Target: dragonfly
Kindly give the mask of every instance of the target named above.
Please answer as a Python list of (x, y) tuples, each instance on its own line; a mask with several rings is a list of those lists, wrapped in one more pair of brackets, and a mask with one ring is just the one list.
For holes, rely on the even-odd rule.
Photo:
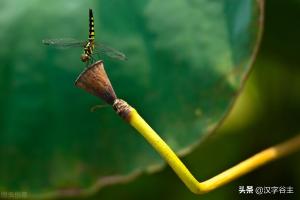
[(83, 48), (83, 52), (80, 57), (82, 62), (86, 63), (88, 65), (92, 63), (96, 60), (95, 57), (96, 56), (100, 59), (101, 55), (105, 55), (111, 58), (123, 61), (127, 60), (127, 58), (125, 54), (113, 48), (101, 43), (96, 43), (95, 39), (94, 18), (92, 9), (89, 9), (89, 31), (88, 40), (84, 40), (82, 41), (71, 38), (46, 39), (42, 40), (42, 43), (59, 49), (65, 49), (77, 47)]

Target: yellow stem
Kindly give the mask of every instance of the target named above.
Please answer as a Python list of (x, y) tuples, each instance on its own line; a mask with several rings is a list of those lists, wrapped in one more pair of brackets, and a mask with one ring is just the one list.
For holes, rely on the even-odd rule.
[(176, 155), (172, 150), (160, 137), (143, 119), (137, 112), (135, 109), (131, 108), (131, 111), (129, 112), (128, 121), (155, 149), (166, 161), (184, 183), (191, 191), (197, 194), (202, 194), (208, 192), (217, 188), (259, 167), (269, 162), (300, 149), (300, 135), (280, 144), (269, 148), (253, 156), (231, 168), (212, 178), (206, 181), (202, 182), (198, 182), (182, 162)]

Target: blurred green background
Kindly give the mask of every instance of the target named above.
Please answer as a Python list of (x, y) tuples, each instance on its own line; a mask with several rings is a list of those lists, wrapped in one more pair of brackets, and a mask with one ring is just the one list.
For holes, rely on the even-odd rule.
[[(78, 151), (75, 142), (81, 139), (73, 135), (74, 131), (90, 134), (82, 143), (88, 144), (97, 138), (96, 131), (103, 121), (116, 121), (105, 125), (107, 130), (117, 124), (127, 130), (121, 120), (116, 120), (114, 113), (108, 108), (90, 114), (88, 109), (99, 101), (74, 87), (70, 81), (76, 78), (82, 67), (79, 60), (80, 51), (70, 50), (71, 53), (50, 49), (41, 51), (37, 43), (46, 37), (74, 36), (80, 38), (88, 33), (80, 26), (87, 21), (87, 13), (83, 12), (75, 16), (63, 17), (76, 10), (80, 6), (88, 8), (86, 1), (76, 5), (71, 2), (65, 7), (59, 7), (59, 1), (42, 2), (31, 0), (26, 6), (17, 1), (0, 1), (1, 46), (0, 51), (1, 66), (0, 71), (0, 113), (1, 155), (0, 172), (1, 176), (11, 180), (10, 186), (19, 185), (14, 178), (22, 176), (22, 165), (31, 167), (32, 174), (27, 174), (23, 179), (31, 179), (34, 186), (42, 187), (39, 177), (45, 176), (42, 170), (34, 165), (28, 165), (19, 153), (16, 162), (18, 166), (6, 165), (4, 159), (8, 152), (13, 156), (16, 150), (6, 148), (12, 143), (20, 144), (33, 159), (47, 163), (48, 157), (42, 157), (48, 153), (52, 143), (59, 143), (62, 151), (72, 152), (75, 158), (79, 156), (86, 158), (86, 161), (95, 160), (106, 162), (108, 170), (100, 173), (107, 174), (122, 172), (127, 173), (136, 162), (145, 162), (140, 165), (145, 166), (158, 159), (156, 153), (151, 150), (139, 136), (130, 136), (135, 132), (124, 131), (119, 138), (129, 137), (128, 141), (135, 140), (131, 145), (140, 149), (146, 149), (147, 159), (131, 160), (127, 157), (128, 165), (109, 170), (109, 164), (118, 165), (114, 159), (123, 149), (106, 150), (109, 146), (92, 147)], [(300, 2), (296, 0), (284, 1), (275, 0), (266, 2), (264, 32), (259, 52), (250, 76), (232, 111), (221, 128), (192, 152), (183, 159), (192, 172), (201, 182), (217, 174), (252, 155), (260, 150), (289, 138), (299, 132), (300, 102), (299, 36), (300, 32)], [(300, 154), (296, 153), (259, 169), (213, 192), (199, 197), (190, 192), (168, 167), (154, 174), (145, 174), (133, 181), (126, 184), (109, 186), (101, 190), (96, 194), (84, 199), (227, 199), (250, 199), (254, 196), (238, 195), (238, 186), (243, 185), (266, 186), (294, 186), (295, 194), (286, 196), (290, 199), (300, 199), (299, 189), (300, 185)], [(148, 81), (130, 74), (134, 69), (137, 74), (148, 74), (145, 68), (124, 69), (123, 63), (107, 60), (107, 66), (114, 65), (115, 71), (107, 70), (114, 77), (126, 77), (128, 82), (116, 81), (115, 89), (121, 97), (129, 97), (129, 102), (139, 106), (143, 98), (133, 98), (134, 89), (139, 84), (150, 87)], [(135, 55), (142, 60), (149, 54), (154, 58), (157, 54), (148, 49), (141, 53), (139, 43), (133, 39), (122, 40), (122, 33), (112, 36), (108, 33), (99, 31), (104, 39), (119, 49), (126, 48), (126, 54)], [(60, 179), (69, 166), (58, 165), (71, 158), (59, 157), (55, 166), (49, 166)], [(109, 23), (112, 29), (120, 23), (112, 5), (101, 10), (113, 13)], [(64, 129), (69, 131), (71, 126), (71, 131), (63, 135), (44, 140), (43, 136)], [(81, 177), (81, 185), (86, 185), (100, 174), (92, 168), (92, 177)], [(138, 107), (148, 118), (156, 112), (146, 108)], [(26, 140), (26, 135), (21, 130), (28, 127), (32, 130), (30, 140)], [(77, 113), (86, 113), (89, 123), (82, 125), (82, 119)], [(34, 20), (38, 16), (45, 16), (45, 25), (41, 28), (39, 20)], [(191, 140), (185, 143), (173, 142), (171, 146), (179, 149)], [(154, 99), (166, 90), (146, 96)], [(162, 132), (171, 130), (166, 126), (169, 122), (165, 119)], [(123, 83), (131, 86), (127, 90), (119, 91)], [(23, 118), (36, 121), (34, 125), (25, 123)], [(14, 94), (13, 86), (25, 86)], [(40, 142), (42, 147), (40, 152), (31, 152), (29, 147), (36, 151)], [(119, 30), (125, 30), (133, 24), (124, 24)], [(72, 169), (75, 176), (76, 178), (81, 169)], [(11, 133), (18, 133), (13, 140), (8, 137)], [(63, 186), (76, 183), (76, 179), (71, 183), (58, 183)], [(135, 155), (136, 148), (127, 149)], [(92, 156), (89, 152), (102, 152)], [(281, 199), (281, 196), (272, 196), (273, 199)], [(18, 71), (9, 66), (19, 66)], [(145, 65), (150, 66), (149, 60), (145, 60)], [(71, 121), (65, 120), (70, 116), (74, 116)], [(59, 95), (66, 92), (64, 99)], [(120, 139), (119, 144), (127, 143)], [(152, 120), (151, 125), (159, 122)], [(118, 13), (124, 17), (127, 13)], [(176, 136), (182, 142), (181, 135)], [(5, 188), (2, 182), (0, 190)], [(129, 57), (134, 62), (141, 62)], [(198, 136), (194, 134), (191, 141)], [(196, 61), (190, 65), (198, 65)], [(27, 66), (35, 66), (28, 70)], [(168, 57), (168, 53), (161, 52)], [(25, 13), (22, 9), (28, 9)], [(191, 89), (197, 89), (196, 85)], [(19, 178), (18, 182), (24, 181)], [(24, 19), (19, 21), (14, 19)]]

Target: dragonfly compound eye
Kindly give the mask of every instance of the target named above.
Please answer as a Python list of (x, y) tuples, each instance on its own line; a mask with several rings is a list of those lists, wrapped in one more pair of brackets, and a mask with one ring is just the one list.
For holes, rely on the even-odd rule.
[(87, 62), (89, 60), (89, 56), (86, 54), (82, 54), (81, 57), (82, 62)]

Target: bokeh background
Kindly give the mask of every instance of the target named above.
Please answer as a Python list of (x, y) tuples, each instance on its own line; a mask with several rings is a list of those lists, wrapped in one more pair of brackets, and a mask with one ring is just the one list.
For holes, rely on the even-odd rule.
[[(300, 1), (296, 0), (283, 1), (274, 0), (266, 2), (265, 9), (265, 26), (259, 52), (248, 80), (235, 105), (229, 116), (221, 127), (183, 159), (192, 172), (200, 181), (208, 179), (259, 151), (274, 144), (281, 142), (299, 133), (300, 107), (300, 61), (299, 56), (300, 48), (299, 44), (300, 26)], [(63, 53), (53, 50), (46, 52), (49, 66), (67, 66), (63, 68), (55, 68), (55, 73), (51, 68), (39, 67), (36, 62), (44, 63), (45, 53), (35, 49), (23, 50), (36, 40), (40, 41), (44, 36), (34, 22), (25, 24), (19, 23), (15, 26), (4, 26), (12, 19), (22, 12), (22, 6), (16, 1), (10, 1), (9, 6), (15, 8), (8, 10), (2, 9), (0, 13), (0, 22), (3, 26), (0, 35), (4, 38), (3, 34), (12, 34), (11, 40), (2, 40), (0, 51), (1, 66), (0, 71), (0, 134), (7, 133), (5, 127), (10, 127), (10, 132), (19, 132), (20, 127), (15, 127), (11, 124), (18, 124), (18, 121), (8, 120), (6, 118), (23, 121), (21, 117), (10, 117), (19, 116), (40, 120), (39, 126), (35, 126), (32, 131), (35, 135), (35, 141), (28, 141), (24, 148), (33, 145), (43, 140), (41, 134), (51, 134), (54, 130), (46, 126), (47, 119), (40, 116), (51, 116), (52, 122), (59, 124), (58, 128), (67, 128), (68, 124), (63, 123), (65, 118), (71, 115), (75, 115), (95, 103), (93, 97), (81, 97), (89, 95), (75, 89), (70, 89), (74, 86), (67, 82), (80, 72), (80, 68), (64, 65), (78, 55), (78, 51), (70, 53)], [(289, 199), (300, 199), (300, 154), (299, 152), (269, 164), (223, 187), (203, 196), (196, 196), (190, 192), (167, 166), (154, 174), (143, 174), (132, 182), (106, 187), (90, 197), (73, 199), (200, 199), (251, 199), (257, 196), (238, 195), (238, 186), (242, 185), (265, 186), (293, 186), (296, 194), (285, 196)], [(65, 104), (58, 106), (54, 102), (61, 102), (60, 96), (45, 102), (36, 102), (29, 108), (29, 113), (10, 106), (6, 101), (6, 95), (11, 95), (11, 88), (6, 84), (16, 77), (9, 76), (12, 72), (11, 64), (14, 59), (23, 61), (13, 64), (20, 66), (26, 66), (33, 62), (35, 67), (31, 72), (29, 77), (24, 77), (27, 73), (21, 70), (14, 74), (20, 82), (13, 83), (19, 84), (28, 79), (34, 80), (33, 84), (39, 83), (41, 92), (46, 86), (49, 90), (37, 94), (47, 96), (49, 92), (64, 91), (68, 87), (72, 97), (78, 97), (77, 101), (72, 106), (68, 106), (71, 99), (64, 99)], [(70, 34), (70, 27), (75, 26), (71, 30), (78, 35), (84, 35), (85, 30), (81, 31), (79, 25), (76, 31), (76, 25), (86, 21), (86, 13), (80, 13), (77, 17), (79, 21), (68, 18), (55, 30), (57, 21), (48, 20), (45, 26), (49, 37), (54, 34)], [(34, 6), (39, 1), (29, 1), (32, 5), (32, 15), (25, 15), (30, 19), (34, 19), (35, 12), (42, 12), (50, 18), (53, 13), (47, 13), (47, 9), (59, 5), (46, 3), (43, 7)], [(36, 89), (32, 91), (26, 87), (26, 93), (13, 94), (18, 103), (13, 105), (21, 106), (28, 103), (26, 97), (36, 95)], [(91, 124), (99, 123), (99, 117), (109, 115), (105, 120), (114, 119), (114, 114), (107, 110), (103, 110), (91, 115)], [(68, 149), (77, 149), (71, 143), (77, 139), (72, 139), (72, 133), (63, 136), (61, 145)], [(14, 174), (8, 174), (9, 170), (4, 168), (3, 158), (0, 171), (2, 177), (19, 177)], [(80, 126), (80, 117), (78, 121), (74, 121), (74, 130), (79, 129), (93, 130), (94, 129)], [(7, 152), (3, 150), (10, 142), (7, 138), (1, 144), (0, 156)], [(31, 178), (44, 175), (40, 168), (34, 174), (34, 164), (32, 175), (24, 178)], [(66, 112), (59, 115), (51, 115), (53, 109), (57, 109), (57, 114), (62, 107)], [(64, 171), (68, 166), (61, 168), (55, 168), (59, 176), (63, 176)], [(45, 106), (50, 110), (43, 109), (40, 113), (36, 111), (36, 105)], [(49, 75), (46, 82), (41, 80), (40, 73)], [(57, 80), (59, 86), (52, 88), (53, 84), (47, 82), (51, 80)], [(128, 93), (135, 92), (130, 90), (117, 92), (124, 96)], [(117, 67), (122, 67), (122, 63), (107, 61)], [(91, 98), (83, 105), (79, 102), (83, 98)], [(44, 160), (49, 159), (32, 153), (37, 159)], [(9, 3), (2, 1), (0, 5), (3, 9)], [(149, 160), (157, 158), (154, 151), (150, 156)], [(72, 1), (65, 12), (72, 11)], [(272, 199), (282, 199), (282, 195), (272, 196)], [(134, 51), (134, 44), (129, 54), (139, 53)], [(120, 48), (127, 45), (120, 43), (116, 45)], [(57, 7), (59, 15), (64, 8)], [(19, 135), (17, 137), (22, 141), (25, 136)], [(69, 73), (69, 77), (60, 76), (60, 72), (65, 75)], [(87, 156), (89, 151), (85, 151), (81, 156)], [(133, 103), (140, 101), (135, 99), (129, 99)], [(110, 37), (104, 34), (105, 39), (110, 41)], [(74, 150), (74, 156), (81, 153)], [(22, 174), (22, 168), (15, 169)], [(63, 54), (63, 59), (56, 58)], [(47, 152), (47, 146), (42, 150)], [(116, 148), (116, 153), (122, 150)], [(92, 180), (86, 178), (87, 183)], [(16, 185), (12, 181), (9, 185)], [(121, 73), (127, 76), (126, 71)], [(24, 123), (22, 126), (31, 126)], [(105, 173), (114, 173), (109, 170)], [(142, 138), (137, 143), (143, 142)], [(111, 20), (117, 20), (117, 16)], [(20, 31), (26, 35), (20, 35)], [(136, 84), (131, 80), (130, 84)], [(121, 120), (115, 123), (121, 124)], [(49, 106), (48, 102), (54, 104)], [(122, 168), (126, 173), (127, 169)], [(100, 150), (96, 148), (92, 151)], [(22, 166), (22, 162), (17, 167)]]

